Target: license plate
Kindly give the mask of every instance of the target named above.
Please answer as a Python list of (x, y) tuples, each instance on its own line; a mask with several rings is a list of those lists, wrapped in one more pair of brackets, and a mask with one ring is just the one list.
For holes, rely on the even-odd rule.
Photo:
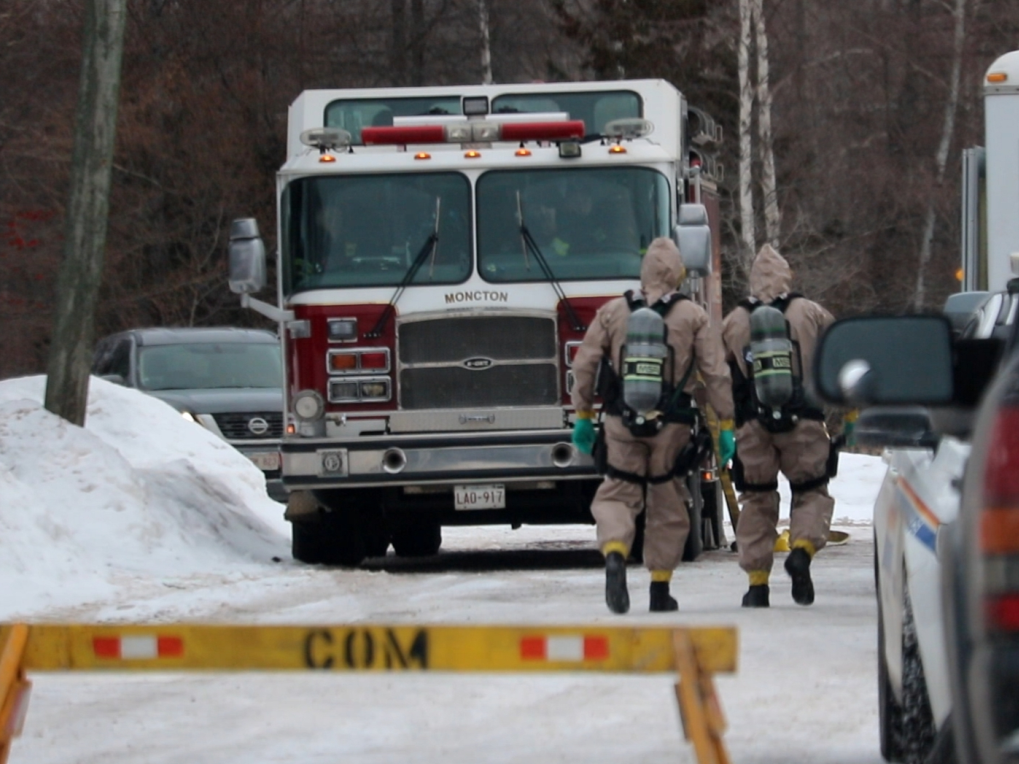
[(248, 454), (249, 459), (258, 467), (264, 471), (274, 471), (279, 470), (281, 465), (279, 452), (258, 452)]
[(489, 484), (485, 485), (455, 486), (454, 492), (455, 510), (498, 509), (505, 508), (505, 489), (503, 484)]

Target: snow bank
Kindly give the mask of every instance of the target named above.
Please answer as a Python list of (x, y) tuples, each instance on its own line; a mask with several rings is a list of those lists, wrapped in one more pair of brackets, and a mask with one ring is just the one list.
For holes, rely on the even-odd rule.
[(283, 507), (266, 496), (262, 473), (234, 448), (203, 428), (183, 419), (171, 406), (145, 394), (92, 377), (85, 428), (75, 426), (43, 409), (45, 377), (37, 376), (0, 381), (0, 539), (5, 561), (0, 578), (6, 609), (16, 611), (31, 603), (33, 610), (107, 596), (116, 580), (141, 572), (158, 577), (263, 563), (275, 558), (289, 558), (289, 530), (282, 518)]

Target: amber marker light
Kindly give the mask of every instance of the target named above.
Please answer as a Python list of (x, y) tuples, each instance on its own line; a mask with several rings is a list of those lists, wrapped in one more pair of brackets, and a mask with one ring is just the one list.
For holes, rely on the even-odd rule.
[(609, 149), (609, 154), (624, 154), (627, 152), (626, 148), (618, 144), (614, 144)]
[(322, 154), (319, 158), (319, 163), (333, 163), (337, 160), (333, 155), (329, 154)]
[(479, 151), (473, 150), (469, 150), (465, 152), (464, 156), (469, 159), (480, 158), (481, 154)]
[(964, 272), (962, 268), (960, 268), (956, 270), (955, 274), (957, 281), (962, 282), (964, 278)]
[(528, 149), (521, 147), (515, 151), (515, 155), (519, 157), (527, 157), (532, 155), (532, 152)]
[(988, 74), (986, 78), (989, 83), (999, 84), (1007, 81), (1008, 77), (1007, 73), (1001, 72), (993, 72)]
[(415, 160), (426, 160), (431, 159), (431, 154), (426, 152), (419, 152), (414, 155)]

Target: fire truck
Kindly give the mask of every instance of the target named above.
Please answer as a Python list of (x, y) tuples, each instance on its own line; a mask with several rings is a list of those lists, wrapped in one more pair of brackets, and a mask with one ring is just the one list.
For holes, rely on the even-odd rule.
[[(289, 493), (295, 559), (353, 566), (392, 547), (399, 556), (433, 555), (440, 547), (443, 525), (591, 523), (590, 502), (599, 481), (592, 459), (572, 447), (571, 362), (599, 305), (638, 285), (642, 254), (655, 236), (675, 237), (690, 275), (683, 288), (720, 322), (717, 168), (709, 151), (722, 135), (714, 122), (663, 79), (604, 82), (304, 91), (289, 109), (287, 159), (277, 176), (276, 304), (253, 297), (267, 281), (267, 255), (254, 218), (233, 221), (230, 239), (230, 286), (246, 306), (278, 322), (286, 367), (282, 479)], [(723, 541), (711, 455), (689, 479), (694, 524), (686, 558)]]

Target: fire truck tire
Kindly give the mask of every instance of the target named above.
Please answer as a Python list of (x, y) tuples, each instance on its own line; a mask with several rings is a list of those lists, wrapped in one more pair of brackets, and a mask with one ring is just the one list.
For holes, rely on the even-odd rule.
[[(689, 531), (681, 560), (687, 562), (696, 560), (702, 552), (704, 547), (703, 531), (704, 531), (702, 519), (703, 515), (704, 500), (701, 490), (699, 476), (688, 478), (687, 486), (692, 501), (688, 504), (689, 525)], [(695, 481), (694, 490), (690, 490), (690, 484)]]
[(393, 528), (391, 540), (393, 548), (398, 556), (411, 557), (421, 557), (435, 555), (439, 550), (442, 542), (441, 525), (437, 522), (419, 522)]
[(295, 559), (310, 564), (321, 564), (354, 567), (360, 565), (366, 556), (365, 546), (360, 534), (355, 516), (346, 511), (320, 512), (317, 519), (292, 523), (292, 553)]
[(646, 511), (642, 511), (637, 517), (635, 521), (635, 536), (629, 554), (629, 561), (639, 564), (643, 563), (643, 550), (645, 535), (646, 515)]

